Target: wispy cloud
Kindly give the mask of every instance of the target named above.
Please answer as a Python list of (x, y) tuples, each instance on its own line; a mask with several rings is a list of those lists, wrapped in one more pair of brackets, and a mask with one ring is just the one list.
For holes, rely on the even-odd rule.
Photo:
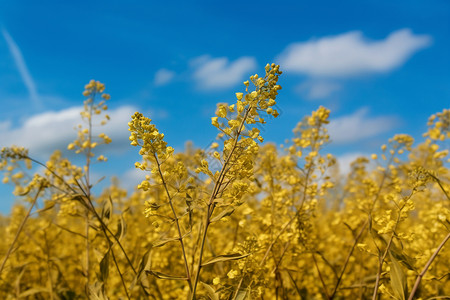
[(225, 89), (232, 87), (241, 82), (244, 81), (244, 77), (251, 71), (255, 69), (257, 64), (255, 58), (251, 57), (242, 57), (230, 62), (228, 58), (224, 57), (217, 58), (213, 58), (208, 55), (204, 55), (196, 58), (190, 61), (190, 65), (193, 71), (193, 77), (196, 82), (198, 88), (202, 90)]
[[(49, 111), (35, 115), (29, 118), (17, 128), (12, 128), (10, 122), (4, 122), (0, 123), (0, 148), (5, 146), (18, 145), (28, 148), (33, 155), (39, 158), (47, 158), (56, 149), (66, 149), (67, 145), (75, 139), (77, 134), (74, 128), (81, 123), (80, 114), (82, 107), (72, 107), (58, 111)], [(129, 149), (129, 135), (127, 123), (129, 122), (131, 116), (137, 109), (132, 106), (122, 106), (118, 108), (110, 110), (109, 113), (111, 120), (104, 126), (98, 127), (94, 127), (95, 131), (94, 134), (105, 133), (112, 139), (112, 143), (104, 150), (108, 152), (121, 153)]]
[(10, 52), (13, 58), (22, 79), (28, 91), (31, 100), (36, 108), (42, 108), (42, 104), (39, 98), (34, 80), (31, 76), (24, 59), (21, 50), (7, 31), (7, 30), (3, 28), (2, 31), (3, 36), (8, 46)]
[(345, 144), (355, 142), (366, 138), (373, 137), (393, 129), (399, 122), (397, 118), (393, 116), (381, 116), (373, 117), (369, 116), (369, 110), (367, 107), (363, 107), (352, 114), (332, 119), (330, 121), (328, 128), (331, 140), (335, 144)]
[(162, 68), (155, 73), (154, 84), (157, 86), (162, 86), (167, 84), (171, 81), (172, 81), (175, 76), (176, 73), (173, 71), (163, 68)]
[(304, 74), (315, 77), (342, 77), (357, 76), (362, 74), (379, 73), (388, 72), (402, 65), (416, 52), (429, 46), (432, 40), (430, 36), (426, 35), (416, 35), (412, 33), (410, 29), (404, 29), (393, 32), (383, 40), (373, 41), (367, 40), (360, 31), (354, 31), (335, 36), (326, 37), (305, 42), (295, 43), (288, 46), (280, 55), (278, 59), (284, 70)]

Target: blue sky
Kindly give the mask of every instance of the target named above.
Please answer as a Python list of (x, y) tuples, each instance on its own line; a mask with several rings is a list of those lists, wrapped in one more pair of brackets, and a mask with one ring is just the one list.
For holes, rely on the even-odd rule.
[[(159, 1), (65, 1), (0, 1), (0, 143), (1, 147), (16, 144), (27, 146), (35, 157), (45, 160), (54, 148), (63, 148), (77, 136), (72, 127), (79, 122), (78, 113), (83, 100), (81, 93), (85, 84), (91, 79), (102, 81), (113, 98), (109, 102), (111, 121), (105, 130), (113, 139), (112, 148), (106, 151), (110, 161), (93, 171), (120, 175), (125, 185), (130, 185), (141, 176), (131, 168), (138, 158), (135, 149), (128, 145), (127, 121), (136, 109), (151, 117), (175, 149), (182, 150), (186, 141), (191, 140), (197, 147), (205, 147), (215, 138), (216, 130), (209, 124), (217, 103), (234, 101), (234, 93), (243, 91), (242, 82), (250, 75), (263, 72), (265, 63), (278, 62), (284, 72), (279, 81), (283, 87), (277, 101), (281, 116), (270, 122), (263, 133), (265, 139), (279, 144), (292, 136), (292, 130), (301, 118), (321, 105), (331, 108), (331, 138), (335, 141), (324, 150), (336, 155), (344, 165), (357, 156), (376, 152), (394, 133), (408, 133), (420, 141), (428, 116), (450, 106), (450, 2), (446, 0), (425, 1), (279, 1), (237, 2), (195, 1), (171, 1), (170, 6)], [(11, 187), (1, 186), (0, 211), (7, 212), (12, 202)]]

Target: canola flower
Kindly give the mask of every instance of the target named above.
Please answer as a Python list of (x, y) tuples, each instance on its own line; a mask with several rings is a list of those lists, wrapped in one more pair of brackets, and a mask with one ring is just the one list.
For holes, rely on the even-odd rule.
[[(236, 94), (232, 104), (219, 103), (211, 123), (219, 132), (209, 152), (187, 144), (184, 150), (172, 148), (152, 120), (137, 111), (128, 123), (131, 145), (137, 147), (142, 159), (134, 165), (145, 174), (145, 180), (136, 184), (137, 189), (130, 194), (115, 180), (99, 194), (93, 194), (90, 175), (94, 162), (107, 161), (97, 146), (112, 142), (108, 136), (92, 129), (109, 121), (106, 103), (110, 98), (101, 82), (89, 81), (83, 94), (86, 98), (77, 137), (67, 148), (85, 157), (84, 165), (76, 165), (56, 150), (45, 163), (35, 160), (31, 151), (18, 146), (1, 149), (2, 183), (14, 185), (17, 201), (9, 215), (0, 217), (0, 288), (1, 299), (333, 299), (438, 299), (450, 296), (449, 258), (450, 220), (450, 203), (448, 142), (450, 137), (450, 109), (445, 109), (430, 117), (423, 142), (417, 143), (410, 135), (396, 134), (369, 157), (359, 157), (352, 164), (349, 174), (341, 174), (336, 159), (325, 151), (334, 138), (328, 134), (330, 110), (322, 106), (302, 119), (294, 129), (292, 138), (279, 146), (263, 142), (261, 126), (271, 126), (268, 121), (279, 115), (277, 107), (279, 65), (266, 65), (264, 76), (253, 75), (244, 83), (245, 92)], [(44, 171), (33, 175), (35, 165), (40, 165)]]

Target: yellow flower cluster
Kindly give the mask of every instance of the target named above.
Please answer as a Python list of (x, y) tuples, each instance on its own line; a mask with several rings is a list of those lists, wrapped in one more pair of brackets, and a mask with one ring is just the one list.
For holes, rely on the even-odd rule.
[(423, 135), (428, 137), (433, 140), (438, 140), (442, 141), (450, 138), (450, 109), (444, 109), (443, 111), (431, 116), (429, 119), (428, 124), (429, 128), (428, 132)]
[(167, 147), (167, 143), (163, 140), (164, 138), (164, 134), (159, 132), (156, 128), (155, 125), (151, 124), (151, 119), (145, 117), (140, 113), (136, 112), (132, 117), (132, 121), (128, 123), (129, 129), (131, 133), (130, 140), (132, 146), (140, 146), (141, 148), (139, 154), (151, 160), (156, 156), (163, 160), (173, 153), (174, 149), (171, 147)]
[[(102, 144), (107, 144), (111, 143), (111, 139), (104, 133), (98, 134), (98, 138), (94, 138), (93, 133), (93, 117), (96, 115), (101, 115), (104, 110), (105, 112), (108, 108), (105, 102), (110, 99), (110, 95), (105, 93), (104, 94), (105, 86), (100, 81), (91, 80), (85, 87), (83, 94), (87, 98), (84, 102), (84, 110), (80, 113), (82, 118), (86, 124), (86, 128), (78, 124), (78, 138), (67, 146), (67, 150), (75, 150), (76, 153), (84, 153), (89, 159), (94, 156), (93, 149)], [(104, 126), (110, 118), (106, 113), (103, 120), (99, 123)], [(107, 158), (103, 154), (97, 157), (97, 161), (107, 161)], [(103, 99), (97, 103), (95, 101), (97, 96), (99, 96)]]
[[(128, 123), (129, 129), (131, 134), (129, 138), (132, 146), (140, 146), (139, 154), (143, 157), (143, 163), (136, 162), (135, 167), (143, 170), (147, 170), (151, 169), (152, 174), (157, 174), (157, 177), (167, 175), (169, 172), (162, 172), (161, 164), (171, 157), (175, 150), (164, 141), (164, 134), (159, 132), (155, 125), (150, 123), (152, 120), (144, 116), (140, 113), (136, 112), (132, 117), (132, 121)], [(146, 191), (150, 188), (150, 183), (147, 178), (137, 187)], [(184, 168), (183, 164), (178, 164), (171, 172), (181, 172)], [(161, 184), (164, 178), (159, 178), (158, 180)]]
[(246, 131), (246, 135), (253, 139), (257, 139), (262, 142), (263, 138), (259, 136), (259, 128), (245, 129), (246, 124), (265, 123), (264, 113), (276, 117), (279, 115), (278, 111), (272, 107), (276, 104), (275, 100), (281, 87), (277, 83), (279, 76), (282, 72), (279, 70), (279, 66), (274, 64), (265, 66), (266, 73), (264, 77), (260, 77), (256, 74), (249, 78), (256, 90), (249, 92), (250, 81), (243, 82), (246, 87), (246, 94), (240, 93), (236, 93), (237, 102), (231, 105), (225, 104), (218, 104), (216, 112), (216, 116), (211, 118), (213, 126), (217, 127), (221, 131), (223, 135), (233, 138), (240, 135), (244, 131)]

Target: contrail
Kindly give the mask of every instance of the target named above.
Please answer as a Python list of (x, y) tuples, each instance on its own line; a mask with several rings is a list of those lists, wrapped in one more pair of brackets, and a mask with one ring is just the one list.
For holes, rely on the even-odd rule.
[(30, 97), (32, 101), (36, 108), (41, 108), (42, 104), (40, 101), (36, 88), (34, 81), (29, 72), (24, 59), (21, 52), (19, 48), (7, 31), (3, 27), (2, 33), (7, 43), (9, 50), (12, 55), (21, 77), (28, 91)]

